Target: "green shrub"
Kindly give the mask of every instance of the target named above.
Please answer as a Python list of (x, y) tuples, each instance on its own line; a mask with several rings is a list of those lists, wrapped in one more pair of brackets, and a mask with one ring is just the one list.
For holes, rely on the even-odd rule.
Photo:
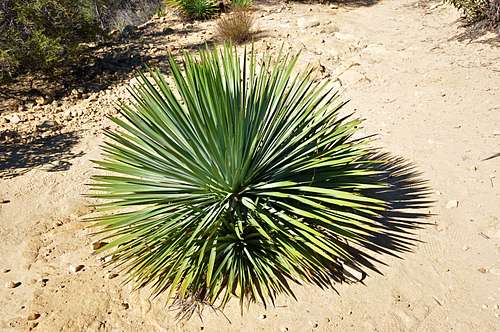
[(213, 17), (219, 10), (219, 2), (215, 0), (166, 0), (167, 6), (177, 9), (182, 15), (190, 19), (199, 20), (204, 20)]
[(246, 9), (252, 6), (253, 2), (252, 0), (231, 0), (231, 6), (232, 8), (241, 9)]
[(33, 0), (29, 1), (19, 0), (5, 0), (0, 7), (0, 47), (2, 51), (0, 72), (3, 76), (15, 73), (18, 69), (49, 70), (59, 62), (71, 55), (73, 50), (77, 48), (79, 43), (94, 39), (98, 31), (95, 18), (92, 13), (91, 0)]
[(294, 296), (289, 283), (302, 282), (328, 287), (332, 277), (342, 273), (341, 262), (356, 262), (346, 243), (371, 244), (369, 235), (376, 225), (374, 221), (387, 204), (367, 194), (367, 190), (386, 186), (373, 180), (374, 171), (367, 139), (353, 137), (361, 121), (340, 115), (343, 104), (331, 82), (313, 83), (312, 70), (292, 75), (297, 57), (281, 56), (274, 62), (268, 58), (258, 62), (253, 54), (240, 57), (230, 45), (222, 50), (202, 51), (197, 59), (186, 53), (182, 65), (170, 59), (170, 68), (175, 84), (175, 89), (158, 70), (150, 72), (150, 76), (142, 75), (138, 85), (131, 88), (134, 102), (120, 107), (122, 117), (113, 120), (122, 130), (110, 133), (103, 149), (103, 160), (95, 163), (108, 174), (94, 177), (93, 196), (105, 201), (98, 207), (99, 215), (92, 219), (107, 243), (99, 252), (112, 249), (110, 262), (129, 273), (127, 279), (138, 287), (150, 286), (156, 296), (166, 291), (180, 303), (199, 302), (224, 306), (234, 294), (241, 302), (261, 300), (266, 306), (282, 293)]
[(81, 44), (93, 41), (115, 27), (141, 23), (154, 14), (162, 3), (162, 0), (133, 0), (129, 1), (115, 0), (2, 0), (0, 4), (0, 79), (29, 70), (41, 70), (53, 73), (61, 64), (75, 60), (81, 48)]
[(497, 26), (500, 22), (500, 0), (446, 0), (460, 10), (462, 10), (465, 18), (468, 23), (475, 23), (486, 20), (491, 26)]

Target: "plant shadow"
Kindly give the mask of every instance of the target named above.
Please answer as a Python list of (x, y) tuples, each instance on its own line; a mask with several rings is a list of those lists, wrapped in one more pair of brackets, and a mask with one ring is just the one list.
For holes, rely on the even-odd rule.
[[(374, 231), (364, 237), (363, 245), (352, 245), (348, 244), (344, 246), (351, 254), (353, 258), (350, 262), (345, 262), (349, 269), (353, 269), (364, 276), (353, 281), (362, 281), (366, 274), (365, 269), (380, 273), (375, 264), (386, 265), (380, 257), (382, 255), (388, 255), (403, 259), (401, 254), (412, 251), (414, 246), (419, 242), (416, 231), (431, 224), (425, 220), (432, 215), (428, 211), (434, 201), (430, 199), (431, 191), (427, 181), (423, 179), (421, 174), (412, 163), (400, 157), (393, 156), (385, 153), (372, 156), (374, 160), (383, 160), (372, 169), (380, 173), (373, 176), (373, 183), (386, 183), (386, 188), (367, 191), (365, 195), (384, 201), (387, 207), (375, 220)], [(344, 274), (339, 278), (345, 281), (352, 281), (354, 276), (344, 268)]]
[(60, 133), (56, 131), (59, 127), (53, 127), (49, 129), (45, 128), (47, 134), (42, 136), (36, 135), (36, 132), (24, 133), (9, 130), (0, 133), (0, 179), (8, 179), (16, 177), (25, 173), (34, 168), (42, 167), (45, 171), (50, 172), (63, 171), (68, 169), (71, 165), (71, 160), (84, 154), (83, 152), (75, 153), (71, 150), (79, 140), (79, 138), (76, 132)]

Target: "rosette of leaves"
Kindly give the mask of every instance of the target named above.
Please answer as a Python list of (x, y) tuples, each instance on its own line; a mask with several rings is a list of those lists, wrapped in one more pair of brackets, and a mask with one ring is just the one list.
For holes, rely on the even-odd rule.
[(190, 19), (197, 20), (203, 20), (208, 19), (215, 15), (219, 10), (219, 2), (214, 0), (166, 0), (166, 4), (171, 7), (177, 9), (184, 16)]
[(361, 120), (339, 115), (344, 104), (330, 81), (314, 82), (311, 68), (294, 75), (297, 57), (280, 54), (274, 60), (268, 57), (258, 61), (253, 51), (240, 56), (231, 46), (226, 45), (222, 50), (202, 50), (197, 57), (186, 54), (180, 64), (170, 57), (171, 83), (157, 69), (140, 75), (139, 85), (131, 87), (133, 102), (121, 105), (121, 117), (113, 119), (122, 130), (106, 132), (108, 138), (103, 147), (103, 160), (95, 162), (107, 174), (96, 176), (92, 188), (96, 197), (105, 201), (97, 207), (101, 214), (93, 219), (104, 241), (110, 242), (99, 251), (111, 250), (113, 264), (127, 272), (127, 280), (138, 288), (148, 286), (154, 295), (164, 294), (169, 300), (188, 301), (223, 306), (235, 295), (242, 303), (260, 300), (266, 305), (273, 302), (279, 293), (293, 296), (292, 283), (309, 283), (324, 287), (331, 286), (332, 277), (342, 273), (342, 262), (357, 262), (348, 244), (368, 245), (378, 214), (387, 204), (365, 192), (384, 185), (373, 180), (375, 161), (370, 159), (371, 151), (365, 138), (354, 137)]

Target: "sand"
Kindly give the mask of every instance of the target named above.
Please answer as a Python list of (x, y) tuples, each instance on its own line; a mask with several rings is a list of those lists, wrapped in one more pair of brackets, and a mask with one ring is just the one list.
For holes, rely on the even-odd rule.
[[(98, 158), (102, 131), (82, 131), (63, 170), (50, 172), (42, 165), (17, 176), (0, 179), (0, 212), (0, 331), (116, 331), (354, 331), (492, 331), (500, 329), (500, 157), (494, 157), (500, 150), (500, 50), (489, 36), (461, 41), (456, 38), (462, 31), (456, 10), (440, 3), (420, 3), (409, 0), (341, 4), (338, 8), (317, 4), (258, 4), (257, 23), (264, 35), (256, 44), (259, 52), (274, 51), (282, 45), (293, 50), (302, 49), (301, 65), (308, 63), (318, 66), (320, 76), (340, 79), (349, 108), (365, 119), (363, 134), (379, 134), (374, 144), (386, 151), (411, 161), (429, 182), (434, 202), (421, 212), (429, 215), (423, 228), (414, 231), (415, 244), (411, 252), (401, 253), (399, 258), (388, 255), (378, 256), (385, 264), (376, 265), (382, 273), (370, 273), (362, 283), (344, 283), (325, 291), (307, 285), (294, 287), (298, 300), (280, 297), (275, 308), (264, 309), (260, 303), (253, 304), (241, 317), (237, 301), (233, 300), (223, 313), (207, 309), (202, 318), (195, 316), (186, 321), (176, 321), (174, 312), (165, 307), (163, 300), (148, 301), (148, 291), (135, 292), (121, 284), (122, 276), (110, 277), (109, 272), (93, 254), (91, 232), (81, 220), (89, 213), (86, 183), (95, 171), (90, 160)], [(179, 37), (178, 43), (201, 42), (215, 30), (212, 21), (192, 25), (209, 32)], [(70, 272), (70, 267), (84, 264), (83, 270)], [(94, 119), (100, 128), (107, 125), (106, 120)], [(171, 35), (168, 43), (177, 43)]]

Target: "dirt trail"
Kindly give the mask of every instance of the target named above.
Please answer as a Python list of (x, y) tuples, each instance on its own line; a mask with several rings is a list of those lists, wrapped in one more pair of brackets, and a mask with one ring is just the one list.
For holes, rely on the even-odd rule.
[[(491, 331), (500, 328), (500, 157), (488, 158), (500, 153), (500, 50), (485, 38), (463, 43), (452, 37), (459, 35), (456, 11), (449, 7), (431, 3), (424, 6), (409, 0), (393, 1), (387, 0), (364, 5), (360, 3), (332, 8), (328, 5), (282, 4), (259, 5), (256, 21), (264, 35), (255, 45), (260, 52), (275, 51), (282, 45), (293, 50), (302, 49), (301, 65), (311, 63), (317, 67), (319, 77), (337, 77), (345, 90), (344, 95), (351, 100), (348, 107), (366, 120), (364, 134), (379, 134), (377, 144), (390, 153), (411, 160), (431, 183), (435, 204), (425, 212), (431, 213), (428, 226), (415, 232), (419, 242), (413, 252), (402, 254), (402, 258), (379, 256), (387, 265), (379, 265), (382, 275), (372, 274), (363, 283), (337, 285), (338, 294), (309, 287), (295, 287), (298, 301), (281, 297), (276, 307), (265, 310), (260, 304), (252, 305), (244, 317), (240, 316), (237, 300), (232, 302), (224, 314), (206, 310), (203, 321), (196, 317), (186, 322), (175, 323), (175, 314), (166, 309), (161, 301), (147, 301), (147, 292), (131, 293), (130, 287), (120, 285), (121, 275), (115, 278), (102, 267), (98, 257), (92, 255), (91, 238), (80, 217), (90, 212), (82, 195), (93, 171), (90, 160), (99, 157), (100, 131), (84, 131), (78, 143), (71, 148), (72, 157), (66, 170), (49, 172), (42, 166), (17, 176), (0, 180), (0, 200), (11, 201), (0, 205), (0, 331), (22, 331), (34, 327), (36, 331), (204, 331)], [(208, 32), (169, 38), (168, 43), (199, 43), (213, 34), (214, 22), (196, 23), (194, 27)], [(99, 99), (124, 96), (121, 85)], [(86, 266), (80, 272), (69, 273), (69, 264)], [(16, 289), (2, 286), (10, 281), (22, 282)], [(94, 119), (100, 129), (109, 124), (104, 120)], [(35, 320), (28, 320), (30, 313), (42, 314)], [(101, 113), (112, 114), (112, 108), (101, 108)], [(83, 100), (82, 107), (94, 107)]]

